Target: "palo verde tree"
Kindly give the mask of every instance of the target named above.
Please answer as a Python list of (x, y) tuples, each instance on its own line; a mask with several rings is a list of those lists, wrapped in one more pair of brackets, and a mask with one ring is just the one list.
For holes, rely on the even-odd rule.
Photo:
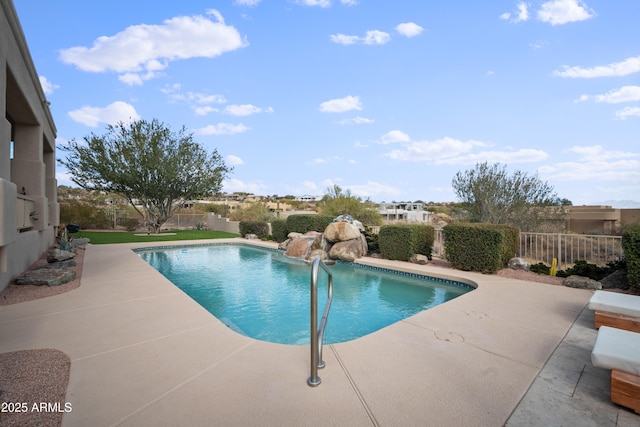
[(379, 213), (375, 204), (369, 200), (363, 200), (360, 197), (352, 195), (350, 190), (344, 190), (337, 184), (332, 187), (328, 187), (325, 194), (318, 204), (321, 215), (336, 217), (343, 214), (348, 214), (360, 221), (365, 225), (382, 225), (382, 218)]
[(67, 168), (72, 177), (72, 181), (83, 188), (121, 194), (144, 218), (147, 225), (154, 233), (158, 233), (161, 227), (185, 201), (208, 197), (220, 192), (222, 181), (232, 169), (227, 166), (215, 148), (209, 156), (205, 149), (193, 140), (193, 136), (183, 127), (177, 132), (171, 131), (170, 127), (155, 119), (151, 121), (139, 120), (126, 124), (121, 122), (116, 125), (108, 125), (106, 135), (99, 136), (94, 134), (84, 137), (83, 142), (72, 140), (60, 148), (69, 154), (58, 162)]
[(475, 168), (457, 173), (452, 182), (452, 186), (456, 195), (467, 210), (470, 221), (475, 222), (513, 225), (524, 231), (535, 230), (543, 221), (552, 222), (562, 222), (566, 212), (560, 205), (566, 205), (567, 201), (558, 198), (552, 186), (542, 180), (535, 173), (532, 177), (521, 171), (515, 171), (511, 175), (507, 173), (506, 166), (498, 163), (490, 165), (485, 162), (476, 164)]

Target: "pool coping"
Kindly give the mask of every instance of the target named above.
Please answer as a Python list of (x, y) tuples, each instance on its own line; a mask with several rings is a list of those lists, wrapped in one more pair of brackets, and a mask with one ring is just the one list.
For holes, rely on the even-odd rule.
[[(422, 274), (467, 280), (478, 284), (476, 290), (356, 340), (325, 346), (326, 368), (319, 372), (323, 383), (314, 389), (307, 386), (309, 351), (306, 347), (268, 343), (245, 337), (230, 330), (183, 293), (139, 257), (131, 249), (152, 246), (152, 243), (87, 246), (81, 287), (68, 293), (0, 308), (0, 352), (32, 348), (56, 348), (68, 354), (72, 361), (67, 400), (74, 408), (63, 416), (63, 425), (131, 425), (188, 424), (251, 425), (423, 425), (426, 418), (435, 425), (504, 425), (588, 302), (593, 292), (472, 273), (370, 258), (357, 261), (385, 268), (399, 266)], [(273, 242), (224, 239), (273, 248)]]

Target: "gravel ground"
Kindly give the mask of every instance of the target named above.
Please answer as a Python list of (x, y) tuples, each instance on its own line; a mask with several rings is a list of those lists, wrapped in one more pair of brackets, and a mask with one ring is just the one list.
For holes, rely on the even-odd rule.
[[(66, 407), (65, 395), (69, 380), (70, 360), (66, 353), (53, 349), (33, 349), (4, 353), (0, 353), (0, 427), (29, 426), (48, 427), (61, 426), (63, 412), (72, 408)], [(9, 284), (0, 294), (0, 306), (14, 304), (67, 292), (80, 286), (84, 254), (84, 248), (79, 247), (75, 259), (77, 266), (71, 268), (76, 270), (76, 279), (61, 285), (52, 287), (46, 286), (21, 285)], [(36, 268), (47, 263), (45, 254), (29, 268)]]

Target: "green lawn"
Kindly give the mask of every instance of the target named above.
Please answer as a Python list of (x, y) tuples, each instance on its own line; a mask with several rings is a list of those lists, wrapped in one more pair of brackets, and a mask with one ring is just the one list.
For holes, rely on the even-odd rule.
[[(120, 243), (143, 242), (156, 242), (169, 241), (190, 240), (211, 239), (230, 238), (239, 237), (239, 235), (220, 231), (198, 230), (180, 230), (163, 232), (159, 235), (149, 235), (139, 232), (122, 232), (100, 231), (82, 231), (70, 236), (77, 238), (89, 238), (91, 244), (109, 244)], [(171, 235), (161, 235), (164, 233), (176, 233)]]

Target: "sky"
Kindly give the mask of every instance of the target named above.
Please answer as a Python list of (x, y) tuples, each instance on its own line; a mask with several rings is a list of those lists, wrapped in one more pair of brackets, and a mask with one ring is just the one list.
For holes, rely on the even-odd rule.
[[(233, 170), (223, 184), (223, 191), (268, 195), (321, 196), (334, 185), (373, 202), (410, 201), (456, 202), (451, 184), (456, 173), (474, 169), (479, 162), (499, 163), (547, 182), (559, 196), (577, 205), (640, 199), (640, 2), (636, 0), (460, 1), (385, 0), (243, 0), (146, 2), (125, 0), (13, 0), (57, 128), (57, 146), (92, 135), (104, 135), (108, 124), (155, 118), (177, 131), (184, 126), (209, 153), (215, 148)], [(66, 170), (58, 164), (58, 185), (73, 185)]]

